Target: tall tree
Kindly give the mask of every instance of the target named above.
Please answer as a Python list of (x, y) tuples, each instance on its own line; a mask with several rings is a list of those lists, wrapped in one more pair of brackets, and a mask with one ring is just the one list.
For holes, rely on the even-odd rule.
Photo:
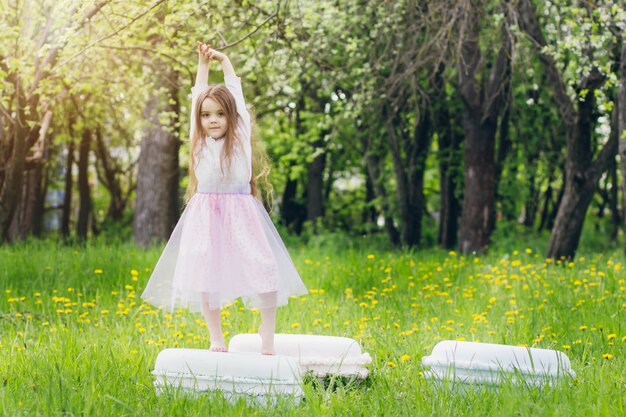
[(626, 38), (622, 37), (621, 44), (620, 58), (619, 75), (619, 81), (618, 94), (614, 111), (616, 111), (618, 115), (617, 130), (619, 140), (620, 170), (622, 178), (622, 199), (623, 197), (622, 206), (623, 210), (625, 211), (623, 215), (625, 234), (626, 232), (626, 148)]
[(433, 103), (434, 130), (437, 136), (438, 142), (439, 174), (439, 223), (437, 243), (444, 248), (451, 249), (457, 247), (459, 217), (461, 210), (458, 190), (462, 182), (460, 156), (462, 152), (461, 148), (463, 137), (456, 125), (452, 101), (446, 97), (441, 71), (437, 71), (435, 83), (435, 93)]
[[(597, 189), (599, 180), (617, 151), (617, 138), (612, 134), (595, 158), (592, 138), (597, 116), (596, 111), (596, 92), (606, 81), (606, 75), (594, 62), (594, 51), (591, 45), (591, 33), (583, 34), (583, 59), (588, 59), (589, 70), (584, 72), (578, 81), (573, 81), (575, 96), (571, 97), (566, 81), (555, 59), (548, 51), (548, 43), (539, 22), (535, 7), (530, 0), (519, 0), (519, 16), (521, 25), (535, 48), (537, 55), (544, 66), (554, 98), (567, 131), (567, 159), (563, 194), (551, 234), (547, 257), (556, 259), (573, 257), (578, 247), (588, 207)], [(588, 4), (582, 11), (590, 14), (586, 19), (591, 19), (593, 5)]]
[(495, 219), (495, 203), (496, 177), (495, 144), (497, 128), (506, 96), (506, 86), (510, 77), (513, 42), (508, 27), (508, 9), (506, 0), (502, 4), (502, 12), (505, 16), (501, 29), (500, 44), (496, 55), (486, 58), (492, 60), (490, 68), (485, 68), (480, 45), (481, 26), (487, 26), (487, 11), (481, 2), (471, 0), (465, 3), (460, 50), (460, 54), (457, 59), (458, 91), (464, 105), (463, 122), (465, 135), (464, 146), (464, 184), (462, 216), (459, 243), (459, 250), (464, 253), (485, 250), (489, 242)]
[[(18, 3), (13, 10), (3, 9), (0, 13), (0, 21), (8, 23), (2, 29), (6, 39), (13, 39), (13, 51), (3, 49), (0, 53), (0, 68), (3, 86), (11, 95), (7, 109), (3, 101), (0, 117), (7, 120), (1, 123), (5, 128), (2, 132), (2, 148), (0, 166), (4, 167), (0, 174), (0, 241), (7, 240), (10, 225), (24, 189), (24, 171), (29, 153), (37, 141), (45, 112), (40, 109), (41, 99), (40, 85), (51, 75), (52, 68), (56, 65), (60, 53), (69, 41), (69, 37), (60, 35), (57, 29), (61, 22), (55, 20), (54, 5), (46, 4), (38, 8), (32, 8), (27, 4)], [(107, 2), (102, 0), (89, 9), (70, 26), (72, 31), (80, 32), (103, 7)], [(78, 13), (75, 6), (68, 14), (73, 17)], [(24, 61), (33, 71), (24, 71)], [(21, 26), (27, 22), (38, 22), (31, 25)], [(42, 11), (41, 19), (36, 15)], [(38, 53), (32, 54), (32, 49)]]
[(81, 140), (79, 144), (78, 155), (78, 180), (79, 202), (79, 210), (77, 224), (77, 235), (80, 240), (87, 240), (89, 225), (90, 216), (92, 212), (92, 203), (89, 180), (89, 157), (91, 148), (92, 136), (92, 132), (88, 127), (84, 126)]
[(141, 141), (141, 150), (138, 167), (135, 211), (133, 227), (135, 241), (141, 245), (147, 246), (156, 241), (168, 240), (178, 217), (178, 210), (179, 198), (178, 192), (179, 168), (179, 159), (178, 155), (180, 144), (177, 132), (173, 132), (162, 125), (159, 119), (159, 114), (164, 110), (178, 116), (180, 110), (177, 99), (178, 89), (177, 74), (172, 71), (163, 70), (161, 82), (169, 86), (165, 95), (155, 93), (150, 99), (145, 109), (145, 118), (149, 124)]

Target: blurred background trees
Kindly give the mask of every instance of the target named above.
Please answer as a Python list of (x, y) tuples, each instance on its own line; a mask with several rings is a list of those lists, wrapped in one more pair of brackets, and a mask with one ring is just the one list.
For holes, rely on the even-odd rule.
[[(11, 242), (32, 235), (84, 240), (102, 234), (131, 239), (144, 246), (167, 239), (179, 216), (187, 177), (190, 92), (196, 65), (195, 40), (208, 41), (231, 56), (258, 124), (258, 133), (273, 162), (271, 177), (276, 198), (275, 220), (294, 233), (342, 232), (356, 235), (381, 233), (393, 246), (416, 247), (438, 245), (467, 253), (486, 250), (498, 229), (523, 227), (551, 234), (546, 257), (573, 257), (585, 226), (595, 228), (609, 240), (621, 239), (625, 222), (624, 139), (626, 100), (623, 32), (626, 18), (622, 2), (599, 2), (510, 0), (376, 1), (365, 0), (327, 1), (99, 1), (0, 0), (0, 241)], [(222, 74), (213, 66), (209, 82), (222, 82)]]

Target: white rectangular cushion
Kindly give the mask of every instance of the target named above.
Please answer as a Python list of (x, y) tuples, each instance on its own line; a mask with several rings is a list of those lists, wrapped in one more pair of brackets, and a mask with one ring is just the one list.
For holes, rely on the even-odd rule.
[[(369, 374), (365, 365), (370, 364), (372, 360), (369, 354), (362, 352), (360, 345), (356, 340), (344, 337), (295, 334), (275, 334), (274, 345), (277, 354), (293, 357), (298, 361), (303, 372), (310, 371), (320, 378), (328, 374), (365, 378)], [(228, 348), (230, 352), (258, 352), (262, 343), (259, 334), (238, 334), (231, 339)]]
[(562, 352), (554, 350), (522, 347), (518, 346), (449, 340), (440, 342), (434, 347), (431, 355), (422, 358), (422, 364), (431, 368), (423, 374), (428, 378), (437, 379), (452, 379), (465, 383), (473, 383), (493, 385), (497, 385), (504, 379), (536, 385), (550, 384), (560, 377), (567, 376), (575, 377), (575, 373), (571, 368), (569, 358)]
[(298, 399), (302, 398), (301, 373), (297, 361), (290, 357), (281, 355), (269, 356), (256, 353), (232, 353), (214, 352), (203, 349), (170, 348), (161, 351), (157, 357), (153, 374), (156, 378), (154, 383), (158, 394), (163, 393), (169, 385), (175, 389), (180, 388), (184, 391), (192, 391), (196, 392), (218, 390), (222, 391), (227, 398), (242, 394), (252, 396), (294, 395)]

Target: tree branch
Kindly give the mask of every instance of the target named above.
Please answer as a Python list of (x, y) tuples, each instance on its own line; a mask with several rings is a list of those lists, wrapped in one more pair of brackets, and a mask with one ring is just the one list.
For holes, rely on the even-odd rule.
[(279, 11), (275, 12), (267, 18), (251, 32), (250, 32), (238, 40), (232, 43), (222, 47), (216, 49), (221, 51), (235, 46), (242, 42), (246, 39), (250, 37), (259, 30), (268, 22), (272, 19), (278, 16), (278, 12)]
[(573, 128), (576, 122), (576, 111), (572, 102), (567, 92), (567, 89), (560, 72), (553, 57), (542, 50), (547, 44), (547, 43), (539, 24), (535, 9), (530, 0), (520, 0), (519, 5), (519, 10), (520, 26), (527, 34), (532, 44), (537, 51), (538, 57), (543, 64), (554, 94), (554, 98), (558, 106), (563, 119), (565, 123), (569, 128)]
[(131, 26), (135, 22), (140, 19), (162, 3), (167, 0), (158, 0), (151, 6), (143, 12), (138, 15), (132, 19), (129, 23), (123, 26), (109, 34), (102, 37), (92, 42), (76, 53), (66, 59), (57, 65), (57, 68), (62, 66), (66, 64), (75, 58), (79, 56), (89, 49), (101, 42), (114, 36)]
[(159, 55), (172, 61), (181, 66), (187, 73), (193, 81), (194, 75), (191, 69), (185, 64), (174, 57), (170, 55), (154, 49), (137, 46), (116, 46), (105, 44), (101, 44), (96, 47), (108, 49), (123, 50), (136, 50), (145, 52)]
[[(50, 67), (54, 66), (59, 51), (68, 41), (58, 45), (52, 49), (38, 66), (34, 79), (31, 85), (32, 87), (29, 92), (29, 96), (32, 95), (38, 86), (39, 82), (48, 71), (46, 66), (50, 65)], [(90, 19), (98, 13), (110, 0), (106, 1), (102, 1), (89, 10), (80, 21), (80, 23), (77, 29), (82, 29)]]

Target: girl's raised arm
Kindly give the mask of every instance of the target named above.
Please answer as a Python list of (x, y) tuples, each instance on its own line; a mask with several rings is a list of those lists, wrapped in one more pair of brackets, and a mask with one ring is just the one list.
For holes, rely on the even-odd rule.
[(200, 71), (201, 67), (200, 62), (201, 60), (203, 65), (206, 63), (206, 77), (204, 78), (205, 82), (208, 77), (208, 64), (210, 60), (214, 60), (220, 62), (225, 77), (230, 76), (236, 76), (233, 66), (228, 57), (223, 53), (211, 48), (209, 44), (204, 44), (199, 41), (198, 40), (199, 63), (198, 72), (196, 80), (196, 84), (198, 84), (198, 79), (200, 75)]
[[(249, 143), (251, 132), (251, 120), (250, 115), (246, 107), (245, 101), (242, 90), (240, 78), (236, 74), (234, 68), (228, 57), (223, 53), (209, 47), (209, 45), (198, 42), (199, 57), (199, 62), (198, 73), (196, 81), (197, 86), (201, 76), (204, 81), (208, 78), (208, 61), (213, 60), (218, 61), (221, 65), (224, 76), (225, 85), (234, 96), (239, 117), (237, 127), (240, 132), (244, 142)], [(206, 76), (200, 73), (201, 67), (200, 62), (204, 63), (205, 59), (207, 63)]]
[(209, 50), (209, 46), (199, 41), (197, 42), (198, 56), (198, 65), (195, 84), (196, 86), (200, 85), (204, 85), (208, 83), (209, 67), (210, 58), (205, 51)]
[(237, 110), (241, 123), (237, 123), (245, 139), (249, 140), (251, 130), (250, 125), (250, 116), (246, 106), (242, 90), (240, 78), (236, 74), (233, 65), (227, 56), (223, 53), (210, 48), (207, 44), (205, 49), (203, 49), (204, 56), (208, 59), (218, 61), (221, 65), (223, 71), (225, 84), (234, 96), (236, 102)]
[[(208, 46), (199, 41), (197, 42), (198, 58), (198, 65), (195, 84), (191, 91), (192, 93), (192, 99), (190, 113), (190, 128), (189, 139), (191, 144), (192, 142), (196, 122), (195, 111), (197, 99), (200, 94), (208, 85), (209, 66), (210, 58), (206, 56), (206, 52), (209, 48)], [(198, 143), (194, 152), (196, 152), (201, 148), (201, 144)]]

